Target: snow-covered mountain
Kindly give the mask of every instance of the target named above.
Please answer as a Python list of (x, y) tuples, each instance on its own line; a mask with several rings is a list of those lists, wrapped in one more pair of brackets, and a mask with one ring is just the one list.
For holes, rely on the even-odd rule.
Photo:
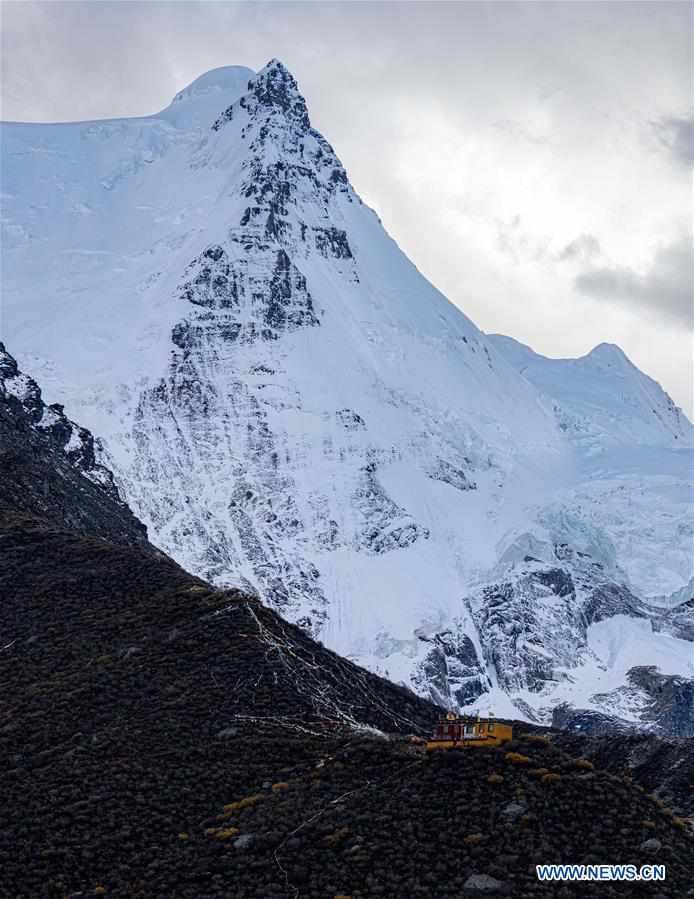
[(647, 701), (625, 674), (633, 664), (658, 664), (664, 676), (694, 677), (692, 633), (680, 625), (681, 592), (691, 577), (691, 425), (660, 389), (614, 348), (599, 347), (583, 360), (545, 360), (511, 340), (484, 335), (421, 276), (354, 191), (332, 147), (313, 127), (292, 75), (276, 59), (256, 75), (240, 68), (215, 69), (178, 94), (170, 107), (153, 117), (55, 125), (3, 125), (4, 334), (22, 364), (67, 411), (101, 437), (122, 490), (154, 541), (197, 575), (254, 590), (333, 649), (439, 700), (550, 720), (552, 706), (565, 700), (603, 711), (615, 690), (632, 690), (619, 709), (634, 720), (647, 717)]
[(692, 445), (692, 425), (658, 383), (635, 367), (618, 346), (602, 343), (585, 356), (577, 359), (552, 359), (541, 356), (525, 345), (503, 335), (487, 336), (518, 371), (552, 401), (552, 408), (562, 430), (586, 455), (603, 454), (607, 449), (651, 446), (673, 448)]

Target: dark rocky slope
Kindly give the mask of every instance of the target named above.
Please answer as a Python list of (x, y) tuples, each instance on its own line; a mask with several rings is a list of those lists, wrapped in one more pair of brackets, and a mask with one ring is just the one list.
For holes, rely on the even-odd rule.
[(639, 733), (625, 734), (613, 733), (589, 734), (561, 731), (552, 736), (554, 743), (570, 754), (586, 757), (602, 769), (627, 777), (659, 797), (678, 814), (694, 819), (694, 739), (666, 738)]
[(145, 543), (146, 528), (120, 499), (111, 472), (96, 461), (95, 440), (91, 433), (68, 419), (59, 404), (46, 405), (36, 382), (18, 369), (16, 362), (0, 341), (0, 509), (0, 513), (23, 512), (41, 516), (46, 521), (121, 543)]
[[(336, 750), (345, 740), (373, 729), (395, 732), (428, 731), (436, 711), (432, 705), (336, 656), (257, 602), (235, 593), (214, 591), (147, 547), (117, 545), (45, 525), (34, 519), (5, 515), (0, 528), (1, 564), (0, 747), (10, 766), (1, 779), (5, 813), (12, 824), (0, 836), (1, 894), (55, 895), (96, 885), (99, 878), (121, 885), (121, 895), (159, 895), (147, 886), (149, 866), (162, 856), (171, 826), (176, 849), (178, 831), (198, 832), (199, 822), (230, 796), (243, 795), (267, 778), (283, 779), (288, 769), (312, 767), (317, 757)], [(205, 852), (195, 863), (184, 852), (165, 881), (172, 894), (184, 867), (201, 868), (200, 889), (213, 887)], [(60, 880), (58, 894), (49, 884)], [(133, 874), (144, 880), (135, 888)]]

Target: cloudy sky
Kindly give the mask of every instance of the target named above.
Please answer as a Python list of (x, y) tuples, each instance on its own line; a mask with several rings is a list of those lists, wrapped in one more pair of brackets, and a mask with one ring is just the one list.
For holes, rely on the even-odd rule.
[(601, 341), (617, 343), (692, 415), (692, 168), (694, 161), (694, 122), (692, 110), (692, 5), (688, 3), (366, 3), (6, 2), (2, 5), (3, 119), (53, 121), (149, 114), (167, 105), (175, 93), (207, 69), (236, 63), (258, 69), (277, 56), (293, 71), (308, 102), (313, 124), (329, 139), (347, 167), (352, 183), (419, 268), (485, 331), (507, 333), (549, 356), (580, 356)]

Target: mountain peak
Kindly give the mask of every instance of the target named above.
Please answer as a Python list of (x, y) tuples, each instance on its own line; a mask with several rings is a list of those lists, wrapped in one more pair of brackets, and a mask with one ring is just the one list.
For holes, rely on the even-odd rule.
[(260, 105), (278, 108), (289, 118), (302, 123), (307, 128), (311, 127), (305, 101), (298, 88), (297, 82), (289, 70), (278, 59), (272, 59), (249, 84), (249, 88)]
[(287, 74), (291, 77), (293, 77), (285, 65), (277, 58), (273, 57), (266, 65), (258, 74), (269, 71), (275, 69)]
[(618, 345), (605, 342), (602, 342), (594, 347), (587, 355), (587, 357), (606, 364), (623, 363), (629, 361), (627, 356)]
[(633, 446), (637, 444), (662, 447), (691, 446), (694, 435), (691, 424), (660, 385), (635, 365), (617, 344), (602, 342), (580, 358), (547, 358), (511, 338), (500, 335), (489, 335), (492, 342), (516, 370), (550, 398), (561, 429), (592, 455), (608, 446)]
[[(297, 126), (303, 131), (308, 131), (311, 127), (305, 100), (299, 91), (296, 80), (289, 70), (275, 57), (249, 81), (247, 93), (240, 97), (238, 104), (252, 114), (260, 108), (268, 113), (278, 112), (290, 123)], [(225, 122), (231, 121), (238, 103), (234, 102), (226, 108), (212, 126), (213, 130), (219, 130)]]

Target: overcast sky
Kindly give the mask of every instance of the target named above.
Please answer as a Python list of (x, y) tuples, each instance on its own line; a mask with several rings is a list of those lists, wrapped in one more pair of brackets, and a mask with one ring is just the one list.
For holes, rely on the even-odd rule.
[(688, 3), (286, 3), (5, 2), (2, 6), (3, 119), (54, 121), (149, 114), (167, 105), (176, 92), (206, 70), (231, 63), (258, 68), (278, 56), (297, 77), (315, 126), (328, 138), (346, 166), (353, 184), (416, 265), (485, 331), (507, 333), (549, 356), (580, 356), (602, 340), (619, 344), (637, 365), (659, 380), (688, 414), (692, 415), (692, 168), (694, 160), (694, 122), (692, 110), (692, 5)]

